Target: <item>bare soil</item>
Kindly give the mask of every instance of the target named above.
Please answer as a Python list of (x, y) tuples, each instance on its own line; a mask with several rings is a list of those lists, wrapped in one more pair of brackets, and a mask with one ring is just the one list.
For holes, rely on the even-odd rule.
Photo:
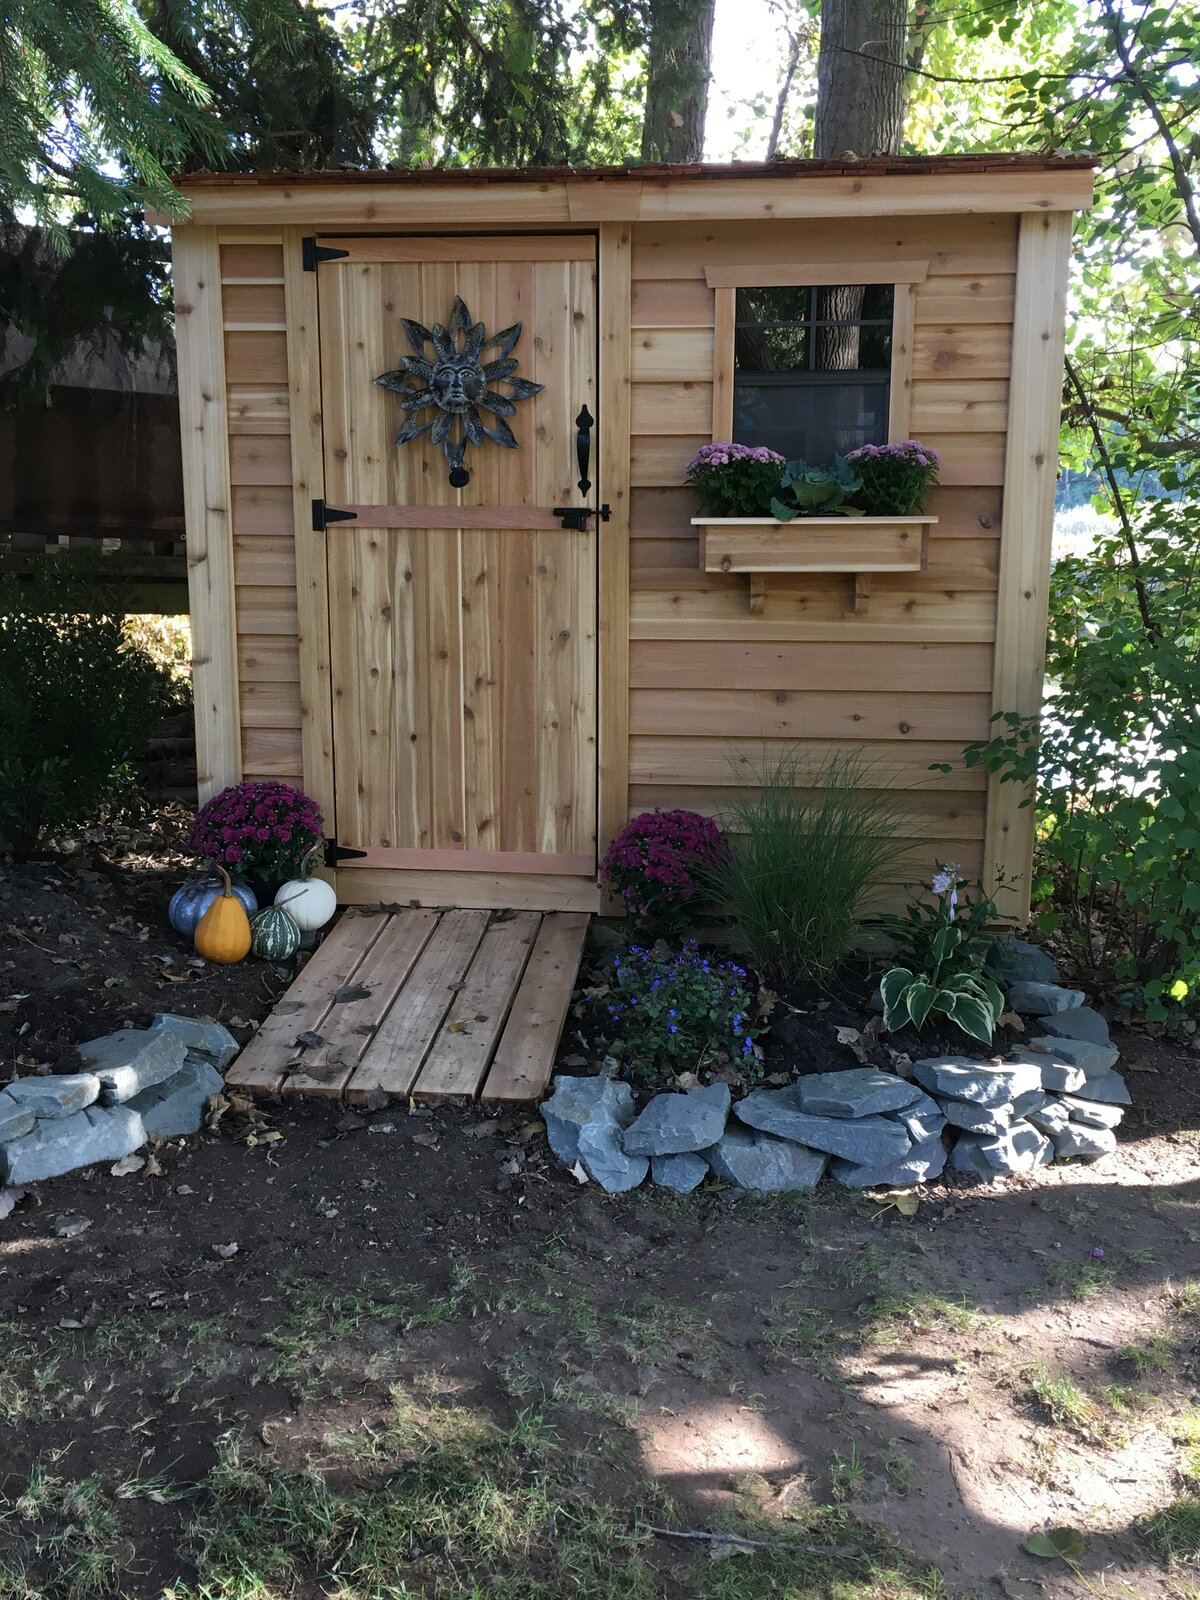
[[(108, 1495), (119, 1594), (141, 1600), (207, 1581), (195, 1520), (220, 1516), (210, 1476), (232, 1437), (244, 1438), (276, 1472), (336, 1458), (338, 1438), (383, 1427), (399, 1387), (510, 1425), (533, 1406), (565, 1444), (601, 1463), (584, 1483), (634, 1524), (654, 1482), (673, 1504), (656, 1511), (680, 1529), (799, 1527), (829, 1506), (897, 1538), (931, 1595), (1193, 1597), (1196, 1568), (1166, 1563), (1149, 1522), (1188, 1489), (1189, 1448), (1200, 1436), (1200, 1261), (1200, 1081), (1192, 1052), (1132, 1033), (1119, 1037), (1135, 1098), (1116, 1157), (988, 1187), (956, 1176), (922, 1191), (915, 1213), (826, 1184), (811, 1198), (758, 1199), (715, 1188), (682, 1199), (649, 1189), (614, 1198), (578, 1184), (549, 1156), (536, 1117), (390, 1107), (360, 1116), (332, 1106), (232, 1104), (211, 1130), (159, 1149), (149, 1169), (120, 1178), (100, 1168), (41, 1186), (0, 1222), (0, 1571), (24, 1569), (31, 1593), (57, 1598), (52, 1517), (20, 1501), (39, 1469)], [(68, 1066), (74, 1042), (161, 1008), (253, 1022), (284, 981), (259, 964), (216, 973), (192, 968), (161, 916), (171, 869), (159, 839), (105, 861), (0, 869), (0, 1028), (9, 1067)], [(1033, 1531), (1065, 1524), (1083, 1533), (1087, 1549), (1076, 1565), (1036, 1560), (1021, 1548)], [(892, 1596), (848, 1558), (845, 1587), (731, 1587), (720, 1594)], [(664, 1544), (655, 1571), (664, 1597), (698, 1595), (690, 1551)], [(396, 1593), (470, 1594), (442, 1582), (419, 1550)], [(314, 1567), (260, 1592), (314, 1600), (334, 1585)]]

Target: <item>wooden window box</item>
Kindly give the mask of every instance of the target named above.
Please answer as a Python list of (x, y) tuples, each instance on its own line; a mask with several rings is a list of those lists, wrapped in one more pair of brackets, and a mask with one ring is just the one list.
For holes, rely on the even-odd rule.
[(913, 514), (909, 516), (807, 517), (785, 523), (772, 518), (692, 518), (692, 522), (700, 531), (700, 565), (704, 571), (750, 574), (750, 613), (762, 614), (765, 597), (765, 581), (768, 574), (843, 572), (853, 576), (853, 611), (860, 613), (868, 611), (872, 574), (922, 570), (927, 566), (929, 530), (938, 518)]

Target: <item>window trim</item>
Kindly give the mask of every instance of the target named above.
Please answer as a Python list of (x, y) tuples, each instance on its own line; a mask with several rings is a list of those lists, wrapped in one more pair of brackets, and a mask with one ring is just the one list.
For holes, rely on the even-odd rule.
[(841, 284), (892, 284), (894, 289), (887, 443), (901, 442), (909, 437), (916, 291), (928, 274), (929, 260), (858, 259), (849, 257), (817, 263), (790, 263), (785, 265), (705, 266), (705, 281), (714, 291), (714, 350), (712, 442), (723, 442), (732, 438), (735, 377), (734, 351), (737, 289), (759, 287), (826, 287)]

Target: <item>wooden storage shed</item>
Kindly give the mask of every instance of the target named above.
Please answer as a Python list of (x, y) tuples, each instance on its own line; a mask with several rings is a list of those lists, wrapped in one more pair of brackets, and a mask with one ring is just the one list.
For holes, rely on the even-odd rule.
[[(859, 746), (903, 802), (909, 842), (882, 900), (950, 858), (971, 878), (1019, 880), (1016, 911), (1027, 901), (1033, 818), (1015, 786), (990, 786), (980, 771), (931, 772), (988, 731), (992, 710), (1033, 711), (1040, 705), (1072, 214), (1092, 200), (1089, 160), (980, 155), (684, 168), (198, 175), (183, 182), (192, 214), (173, 236), (201, 798), (242, 777), (300, 782), (325, 808), (341, 902), (598, 910), (598, 856), (631, 813), (658, 805), (713, 810), (781, 742), (813, 754)], [(790, 456), (916, 436), (941, 452), (941, 484), (900, 561), (815, 540), (809, 553), (699, 525), (682, 469), (702, 442), (778, 443)], [(857, 357), (821, 370), (762, 346), (807, 350), (830, 321), (851, 325)]]

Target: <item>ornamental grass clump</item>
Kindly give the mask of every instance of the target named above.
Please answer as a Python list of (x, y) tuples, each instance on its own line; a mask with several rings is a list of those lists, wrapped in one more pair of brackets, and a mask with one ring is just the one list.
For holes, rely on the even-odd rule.
[(901, 443), (880, 445), (868, 444), (851, 451), (845, 458), (861, 482), (854, 496), (855, 503), (868, 515), (909, 515), (922, 510), (926, 499), (938, 481), (939, 456), (936, 450), (916, 440), (908, 440)]
[(270, 880), (290, 878), (301, 873), (306, 859), (324, 839), (322, 814), (315, 801), (298, 789), (277, 780), (241, 783), (227, 788), (205, 804), (196, 815), (189, 834), (189, 846), (200, 858), (248, 875)]
[(728, 442), (703, 445), (685, 466), (685, 482), (700, 494), (709, 513), (717, 517), (756, 517), (769, 515), (772, 497), (778, 492), (785, 458), (773, 450)]
[(719, 830), (709, 819), (685, 809), (643, 812), (631, 820), (612, 842), (601, 865), (605, 882), (622, 897), (639, 924), (659, 932), (677, 931), (685, 926), (690, 909), (700, 896), (700, 873), (715, 867), (726, 858), (727, 848)]
[(760, 1030), (755, 996), (745, 967), (704, 954), (692, 939), (675, 948), (660, 940), (652, 946), (634, 945), (613, 955), (606, 963), (595, 991), (606, 1047), (635, 1080), (648, 1081), (661, 1071), (696, 1070), (700, 1065), (732, 1062), (753, 1073), (758, 1067), (760, 1053), (754, 1039)]

